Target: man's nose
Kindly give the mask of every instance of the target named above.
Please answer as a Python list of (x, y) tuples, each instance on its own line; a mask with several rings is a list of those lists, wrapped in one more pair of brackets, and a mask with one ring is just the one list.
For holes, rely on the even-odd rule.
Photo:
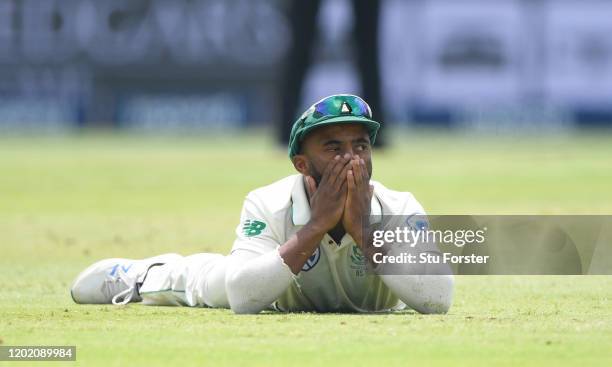
[(349, 149), (344, 149), (342, 152), (342, 157), (344, 157), (346, 159), (352, 159), (354, 156), (354, 152), (352, 148), (347, 148)]
[(348, 159), (350, 159), (354, 157), (356, 153), (351, 145), (347, 147), (343, 148), (342, 152), (342, 156)]

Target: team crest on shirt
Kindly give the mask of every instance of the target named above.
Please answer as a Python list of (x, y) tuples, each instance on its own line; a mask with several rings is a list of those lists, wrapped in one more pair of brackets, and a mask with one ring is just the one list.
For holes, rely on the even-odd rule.
[(318, 262), (320, 258), (320, 250), (321, 249), (317, 248), (314, 253), (310, 256), (302, 268), (302, 271), (308, 271), (315, 267)]
[(407, 218), (405, 222), (405, 223), (411, 230), (416, 231), (424, 231), (428, 229), (429, 225), (428, 221), (427, 220), (424, 215), (420, 214), (418, 215), (412, 215)]
[(350, 266), (355, 272), (355, 276), (364, 276), (366, 268), (366, 259), (359, 247), (353, 245), (352, 249), (350, 252), (351, 265)]
[(350, 255), (352, 263), (355, 265), (365, 265), (365, 258), (358, 246), (353, 245), (351, 255)]

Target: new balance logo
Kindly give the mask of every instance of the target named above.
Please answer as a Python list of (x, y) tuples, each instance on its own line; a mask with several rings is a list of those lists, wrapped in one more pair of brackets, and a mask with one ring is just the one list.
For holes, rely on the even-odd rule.
[(250, 237), (258, 235), (262, 233), (266, 226), (266, 224), (260, 221), (254, 220), (246, 220), (243, 227), (243, 233), (248, 237)]

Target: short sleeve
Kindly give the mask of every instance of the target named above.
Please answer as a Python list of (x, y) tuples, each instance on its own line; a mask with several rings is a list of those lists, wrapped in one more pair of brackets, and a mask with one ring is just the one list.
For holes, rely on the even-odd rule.
[(274, 233), (270, 219), (270, 215), (266, 213), (264, 208), (258, 204), (258, 200), (250, 194), (245, 199), (241, 213), (240, 222), (236, 229), (236, 236), (231, 253), (241, 250), (245, 250), (260, 254), (264, 254), (276, 249), (282, 244)]

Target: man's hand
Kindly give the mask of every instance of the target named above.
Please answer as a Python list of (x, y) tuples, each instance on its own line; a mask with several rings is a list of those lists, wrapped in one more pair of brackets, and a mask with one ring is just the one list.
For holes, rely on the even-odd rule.
[(349, 153), (343, 156), (337, 155), (327, 166), (324, 171), (318, 187), (313, 177), (305, 176), (305, 185), (310, 198), (311, 214), (311, 225), (325, 233), (335, 227), (341, 220), (344, 210), (347, 197), (347, 173), (351, 166)]
[(340, 222), (342, 216), (347, 195), (347, 171), (352, 167), (349, 163), (350, 157), (347, 153), (344, 157), (337, 156), (329, 163), (325, 169), (318, 187), (314, 179), (309, 176), (305, 176), (305, 185), (310, 199), (311, 213), (311, 220), (293, 236), (279, 248), (279, 255), (294, 274), (298, 274), (305, 263), (318, 246), (323, 236)]
[(366, 234), (363, 233), (363, 225), (362, 221), (370, 214), (371, 200), (373, 193), (373, 187), (369, 183), (369, 176), (365, 161), (358, 156), (352, 158), (347, 166), (352, 167), (346, 172), (347, 182), (347, 195), (342, 222), (345, 231), (348, 232), (362, 250), (364, 250)]

